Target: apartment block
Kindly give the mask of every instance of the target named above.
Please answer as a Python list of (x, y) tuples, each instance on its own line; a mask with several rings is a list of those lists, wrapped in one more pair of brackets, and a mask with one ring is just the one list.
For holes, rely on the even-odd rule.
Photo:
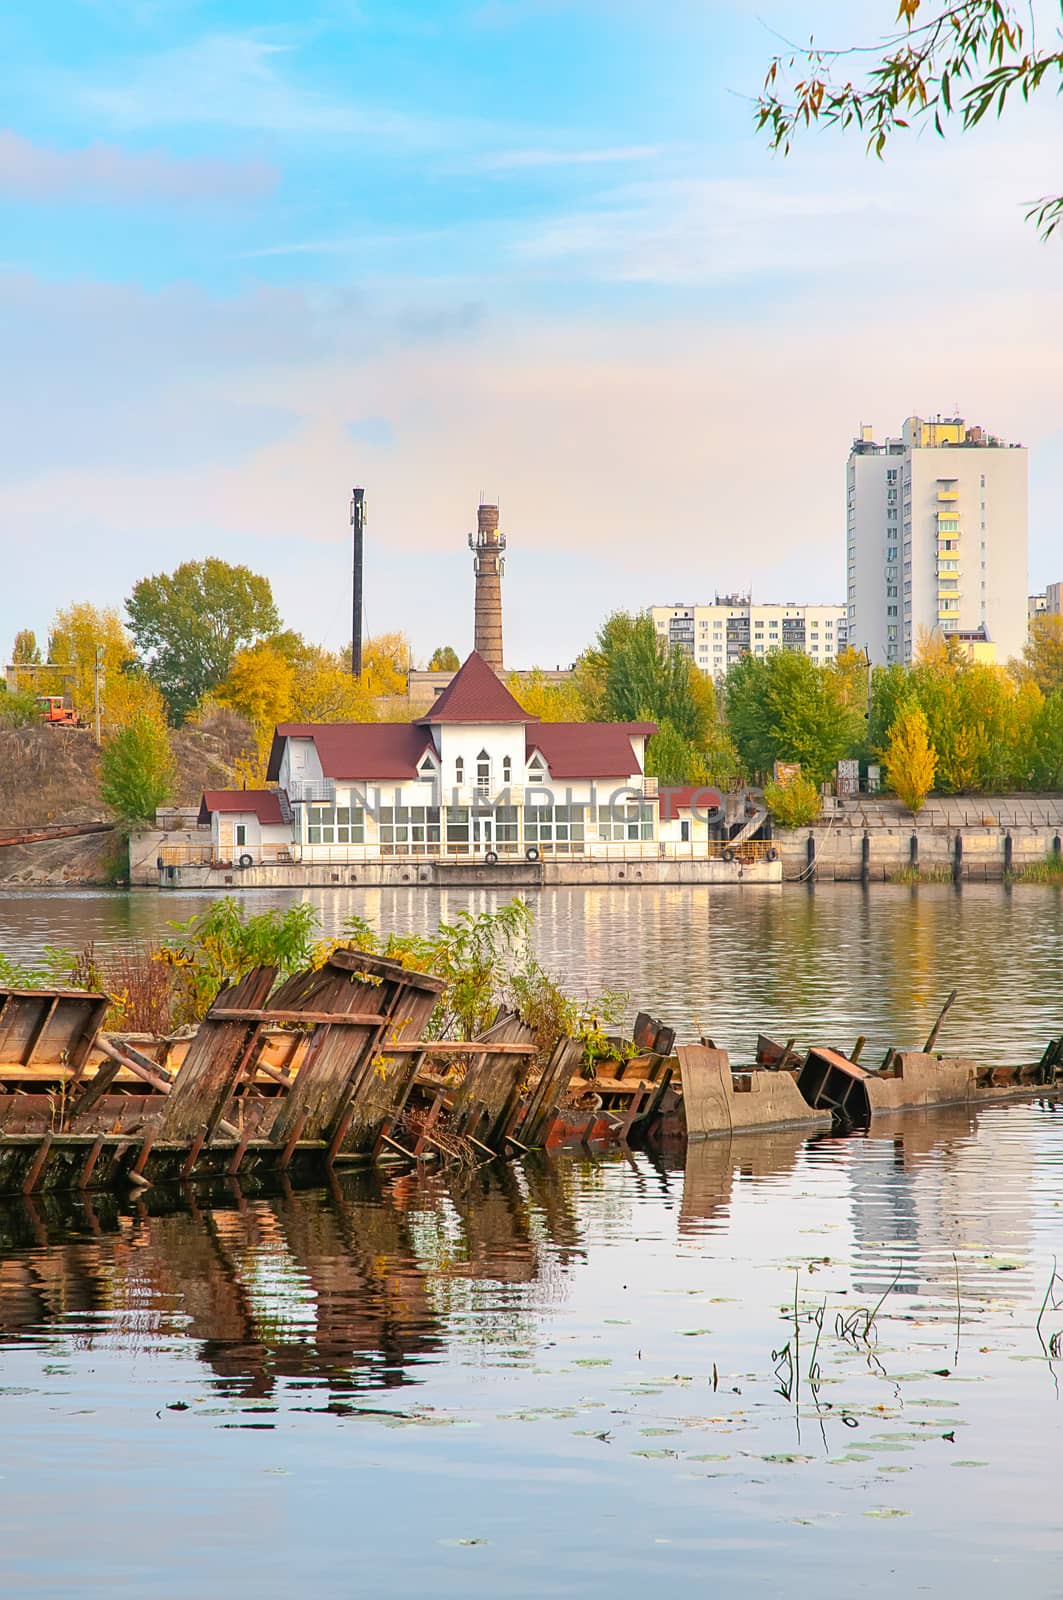
[(876, 442), (872, 428), (864, 425), (851, 447), (847, 472), (847, 588), (848, 638), (855, 649), (867, 649), (873, 663), (911, 662), (925, 633), (956, 636), (981, 657), (992, 654), (999, 663), (1021, 654), (1028, 626), (1027, 559), (1028, 529), (1027, 492), (1028, 454), (1024, 446), (1008, 443), (954, 416), (928, 421), (912, 415), (904, 424), (900, 436)]
[(749, 596), (717, 596), (714, 603), (651, 607), (651, 612), (658, 637), (680, 646), (702, 670), (721, 677), (733, 663), (747, 653), (762, 656), (779, 649), (800, 651), (820, 663), (832, 662), (847, 643), (847, 608), (837, 605), (753, 604)]

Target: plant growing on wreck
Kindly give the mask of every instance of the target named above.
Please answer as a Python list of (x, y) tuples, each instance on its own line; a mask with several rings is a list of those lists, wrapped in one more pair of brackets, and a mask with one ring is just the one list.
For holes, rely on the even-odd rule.
[(211, 903), (206, 910), (186, 921), (169, 923), (174, 932), (158, 952), (158, 959), (176, 970), (175, 1018), (182, 1023), (200, 1021), (222, 986), (233, 983), (256, 966), (276, 966), (280, 979), (323, 960), (334, 945), (318, 941), (318, 917), (314, 906), (305, 903), (248, 915), (237, 902), (227, 896)]

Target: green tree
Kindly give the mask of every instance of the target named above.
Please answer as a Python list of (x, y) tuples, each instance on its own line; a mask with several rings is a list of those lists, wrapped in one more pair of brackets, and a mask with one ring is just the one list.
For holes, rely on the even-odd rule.
[(688, 739), (684, 738), (670, 722), (665, 720), (647, 743), (645, 769), (647, 775), (657, 778), (662, 785), (679, 787), (703, 785), (708, 782), (708, 772), (704, 754)]
[(933, 787), (936, 767), (936, 755), (930, 739), (926, 714), (914, 703), (901, 710), (891, 730), (886, 758), (886, 781), (905, 805), (915, 814), (921, 809), (927, 795)]
[(668, 722), (680, 736), (700, 748), (710, 736), (717, 712), (712, 680), (700, 672), (679, 646), (658, 639), (652, 617), (646, 614), (613, 613), (602, 626), (594, 646), (583, 657), (577, 671), (577, 684), (594, 720)]
[(1031, 767), (1031, 780), (1035, 788), (1044, 791), (1063, 791), (1063, 689), (1056, 689), (1046, 696), (1034, 716), (1031, 743), (1032, 754)]
[(171, 798), (176, 785), (176, 770), (166, 728), (156, 718), (141, 713), (118, 733), (103, 743), (100, 771), (100, 792), (103, 799), (114, 811), (123, 825), (129, 827), (153, 821), (156, 810)]
[[(818, 124), (861, 130), (869, 152), (881, 157), (893, 133), (928, 119), (942, 137), (950, 120), (966, 132), (991, 113), (1000, 116), (1010, 101), (1025, 101), (1045, 83), (1063, 88), (1063, 56), (1058, 29), (1037, 34), (1033, 6), (1001, 0), (899, 0), (895, 26), (872, 44), (826, 48), (811, 41), (807, 47), (789, 49), (772, 59), (755, 113), (758, 128), (767, 132), (771, 148), (787, 154), (797, 133)], [(1063, 194), (1030, 201), (1027, 214), (1046, 239), (1063, 221)], [(852, 61), (866, 66), (862, 76), (849, 76)]]
[(861, 749), (865, 726), (863, 713), (851, 704), (844, 677), (815, 663), (801, 652), (782, 650), (760, 657), (748, 654), (733, 665), (728, 674), (725, 691), (728, 727), (743, 762), (751, 772), (767, 774), (776, 761), (799, 762), (806, 777), (817, 785), (830, 777), (838, 760)]
[(33, 689), (7, 689), (6, 684), (0, 683), (0, 728), (5, 730), (34, 725), (41, 721), (41, 707)]
[(164, 694), (173, 722), (182, 723), (200, 699), (226, 678), (237, 650), (279, 631), (280, 622), (269, 582), (243, 566), (234, 566), (215, 558), (182, 563), (174, 572), (139, 580), (126, 603), (130, 630), (147, 671)]
[(456, 651), (449, 644), (435, 648), (428, 664), (428, 671), (457, 671), (461, 664)]

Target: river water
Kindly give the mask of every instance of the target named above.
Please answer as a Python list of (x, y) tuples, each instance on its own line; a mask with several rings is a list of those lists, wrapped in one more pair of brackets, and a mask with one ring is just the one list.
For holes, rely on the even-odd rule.
[[(838, 1598), (929, 1594), (1060, 1596), (1063, 1286), (1063, 1109), (1029, 1105), (909, 1115), (850, 1140), (779, 1133), (703, 1144), (670, 1161), (614, 1152), (436, 1175), (342, 1175), (329, 1190), (247, 1197), (234, 1188), (63, 1203), (46, 1197), (0, 1207), (0, 1583), (10, 1596), (353, 1596), (643, 1600), (656, 1584), (703, 1594)], [(739, 1048), (762, 1027), (789, 1036), (905, 1042), (920, 1035), (949, 987), (961, 990), (947, 1039), (986, 1058), (1030, 1056), (1061, 1028), (1060, 899), (1055, 891), (849, 889), (838, 890), (561, 892), (539, 898), (536, 937), (541, 956), (578, 986), (622, 986), (685, 1030), (696, 1026)], [(195, 907), (187, 896), (9, 896), (0, 901), (0, 948), (29, 955), (43, 944), (144, 938)], [(320, 902), (330, 929), (356, 909), (384, 925), (421, 926), (479, 898), (368, 893)]]
[[(838, 884), (805, 888), (783, 885), (736, 888), (558, 888), (527, 896), (535, 914), (534, 944), (539, 958), (575, 992), (598, 995), (604, 988), (628, 993), (631, 1011), (645, 1007), (687, 1036), (703, 1033), (747, 1060), (760, 1032), (845, 1047), (867, 1034), (867, 1059), (891, 1046), (910, 1046), (922, 1041), (951, 989), (960, 992), (941, 1039), (942, 1047), (1007, 1062), (1039, 1058), (1049, 1038), (1063, 1033), (1063, 892), (1051, 886), (974, 885), (911, 888)], [(207, 904), (209, 894), (143, 891), (6, 892), (0, 898), (0, 952), (29, 959), (47, 944), (75, 948), (157, 938)], [(395, 888), (248, 892), (239, 897), (250, 912), (307, 898), (318, 908), (324, 933), (335, 934), (357, 913), (381, 931), (426, 931), (466, 908), (483, 911), (505, 902), (505, 893)]]

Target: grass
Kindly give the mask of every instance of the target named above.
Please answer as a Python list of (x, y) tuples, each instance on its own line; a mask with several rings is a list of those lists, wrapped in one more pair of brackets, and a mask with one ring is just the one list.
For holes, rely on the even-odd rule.
[(953, 870), (951, 866), (943, 865), (930, 866), (922, 868), (910, 865), (894, 870), (889, 874), (888, 883), (915, 886), (923, 884), (947, 884), (953, 882)]
[(1030, 863), (1012, 872), (1007, 879), (1010, 883), (1063, 884), (1063, 857), (1051, 851), (1042, 861)]

